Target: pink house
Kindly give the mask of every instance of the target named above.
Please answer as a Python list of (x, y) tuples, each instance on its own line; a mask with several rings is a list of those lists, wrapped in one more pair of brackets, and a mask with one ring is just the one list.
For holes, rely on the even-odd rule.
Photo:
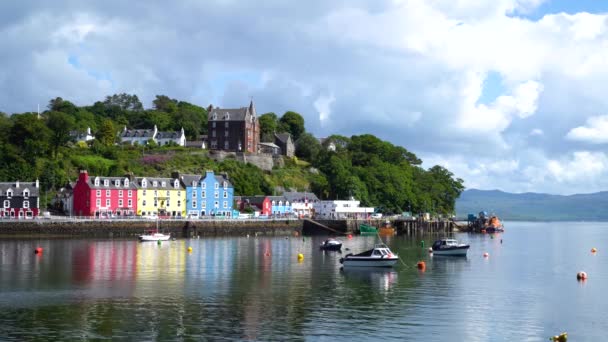
[(137, 214), (137, 189), (134, 183), (132, 183), (128, 177), (89, 177), (87, 170), (81, 170), (79, 176), (78, 180), (73, 190), (73, 211), (75, 216), (93, 216), (97, 217), (120, 216), (128, 216)]

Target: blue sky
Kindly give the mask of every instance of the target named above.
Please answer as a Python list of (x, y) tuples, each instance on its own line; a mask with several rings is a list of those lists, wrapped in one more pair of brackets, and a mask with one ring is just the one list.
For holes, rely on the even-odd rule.
[(33, 111), (58, 95), (79, 105), (88, 105), (115, 93), (137, 94), (147, 108), (159, 93), (203, 106), (242, 107), (254, 100), (258, 113), (296, 111), (304, 116), (307, 130), (319, 137), (370, 133), (416, 153), (428, 168), (436, 164), (447, 167), (470, 188), (503, 190), (512, 192), (583, 193), (608, 190), (608, 99), (605, 95), (608, 75), (608, 1), (526, 0), (397, 0), (386, 2), (371, 0), (285, 2), (281, 0), (263, 0), (255, 2), (177, 0), (169, 5), (159, 0), (136, 3), (119, 0), (89, 1), (58, 0), (46, 2), (0, 2), (0, 63), (0, 111), (9, 113)]

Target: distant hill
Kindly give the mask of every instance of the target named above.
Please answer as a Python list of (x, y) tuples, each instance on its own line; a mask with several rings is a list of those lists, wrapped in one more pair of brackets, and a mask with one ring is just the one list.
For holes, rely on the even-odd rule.
[(468, 213), (475, 214), (484, 211), (497, 214), (503, 220), (559, 221), (608, 221), (608, 192), (600, 192), (589, 194), (578, 194), (566, 196), (537, 193), (526, 193), (516, 194), (495, 190), (483, 190), (471, 189), (463, 192), (456, 202), (457, 217), (466, 217)]

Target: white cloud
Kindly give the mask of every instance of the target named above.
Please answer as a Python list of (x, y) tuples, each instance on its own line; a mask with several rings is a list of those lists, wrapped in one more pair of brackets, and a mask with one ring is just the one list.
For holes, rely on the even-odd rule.
[(321, 125), (325, 124), (330, 118), (331, 110), (331, 104), (335, 101), (335, 97), (332, 95), (327, 96), (321, 95), (315, 100), (313, 104), (319, 115), (319, 120), (321, 121)]
[(540, 136), (544, 135), (544, 131), (541, 129), (536, 128), (531, 131), (530, 131), (529, 135), (532, 136)]
[(580, 126), (572, 129), (567, 133), (566, 138), (572, 140), (586, 142), (594, 144), (601, 144), (608, 143), (608, 115), (601, 116), (596, 116), (588, 118), (585, 126)]

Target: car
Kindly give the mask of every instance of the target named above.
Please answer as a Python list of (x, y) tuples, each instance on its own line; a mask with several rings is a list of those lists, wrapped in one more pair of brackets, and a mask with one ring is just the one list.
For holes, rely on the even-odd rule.
[(383, 215), (381, 214), (383, 213), (373, 213), (371, 216), (372, 219), (381, 219)]

